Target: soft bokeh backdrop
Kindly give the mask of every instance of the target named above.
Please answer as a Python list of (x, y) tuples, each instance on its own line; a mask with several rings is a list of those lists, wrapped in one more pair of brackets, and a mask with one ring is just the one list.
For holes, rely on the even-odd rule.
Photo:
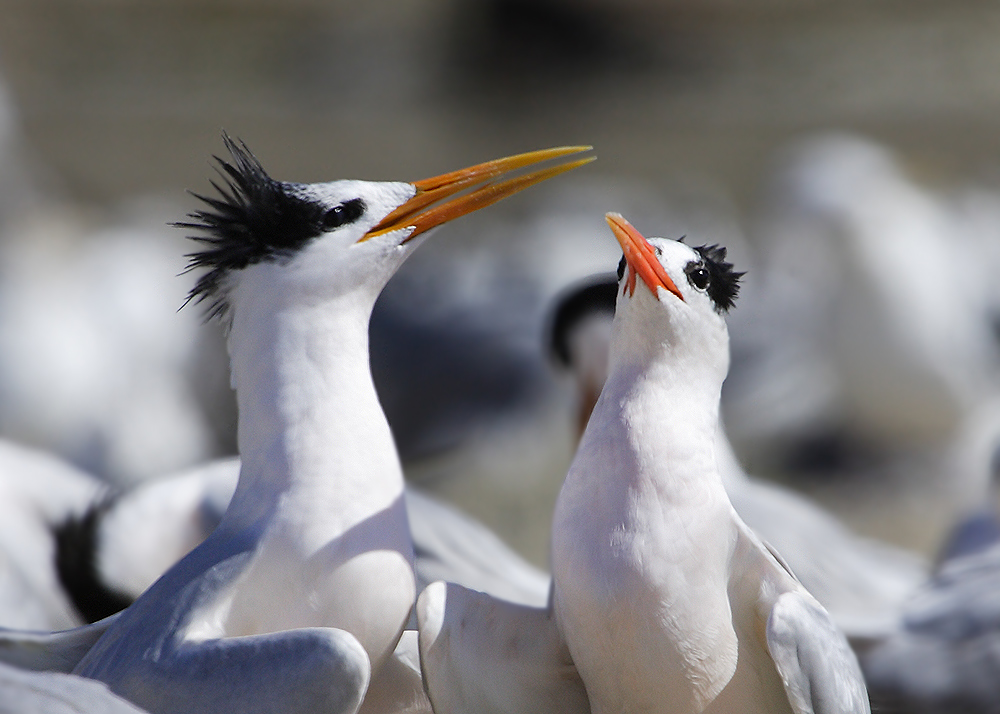
[[(184, 189), (206, 191), (223, 129), (245, 140), (276, 178), (307, 182), (336, 178), (415, 179), (506, 154), (557, 144), (594, 144), (599, 161), (574, 175), (442, 230), (391, 284), (373, 322), (373, 364), (410, 478), (464, 505), (537, 563), (545, 564), (548, 515), (573, 448), (573, 398), (568, 381), (554, 377), (543, 348), (545, 317), (552, 298), (573, 281), (617, 264), (618, 251), (600, 216), (620, 210), (646, 233), (728, 244), (738, 265), (749, 268), (746, 302), (733, 314), (734, 339), (751, 354), (774, 305), (805, 304), (794, 292), (766, 300), (774, 255), (796, 253), (777, 232), (809, 233), (817, 224), (789, 229), (788, 214), (846, 225), (854, 207), (874, 205), (890, 182), (916, 190), (884, 215), (912, 215), (914, 202), (967, 206), (957, 221), (979, 241), (945, 245), (923, 281), (974, 282), (996, 254), (996, 172), (1000, 155), (1000, 8), (989, 2), (638, 0), (449, 0), (352, 2), (308, 0), (1, 0), (0, 76), (6, 85), (0, 176), (0, 227), (3, 231), (0, 337), (4, 345), (0, 413), (3, 436), (58, 449), (74, 461), (120, 483), (151, 477), (233, 448), (233, 418), (220, 335), (190, 308), (176, 312), (186, 290), (183, 237), (163, 226), (194, 206)], [(840, 423), (793, 446), (767, 430), (767, 404), (744, 401), (730, 414), (738, 448), (753, 469), (818, 495), (863, 531), (932, 552), (953, 516), (978, 498), (978, 486), (952, 497), (948, 450), (973, 406), (963, 402), (929, 434), (860, 438)], [(850, 132), (876, 142), (867, 149), (833, 151), (888, 167), (884, 182), (844, 195), (843, 204), (818, 208), (788, 183), (789, 146), (829, 131)], [(909, 272), (904, 239), (872, 253), (887, 271)], [(829, 312), (796, 318), (823, 333)], [(990, 298), (982, 298), (983, 325), (995, 319)], [(816, 266), (824, 253), (806, 251), (805, 264)], [(885, 216), (873, 219), (877, 229), (896, 230)], [(992, 394), (992, 373), (974, 391)], [(785, 273), (804, 274), (790, 259)]]

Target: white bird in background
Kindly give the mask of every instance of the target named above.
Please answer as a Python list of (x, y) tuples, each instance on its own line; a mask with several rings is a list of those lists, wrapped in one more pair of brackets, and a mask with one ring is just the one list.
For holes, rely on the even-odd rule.
[(554, 514), (552, 548), (554, 613), (596, 714), (625, 711), (716, 712), (868, 712), (867, 694), (856, 658), (826, 612), (735, 513), (724, 490), (715, 457), (720, 393), (729, 363), (727, 330), (723, 315), (736, 297), (738, 276), (717, 246), (695, 249), (669, 239), (646, 240), (617, 213), (607, 218), (624, 251), (623, 293), (618, 302), (613, 329), (609, 375), (561, 491)]
[(95, 220), (64, 206), (49, 206), (22, 219), (7, 231), (0, 243), (0, 426), (6, 438), (52, 450), (82, 468), (121, 486), (205, 460), (217, 452), (196, 370), (203, 369), (207, 338), (217, 336), (201, 325), (194, 311), (177, 311), (184, 298), (187, 281), (175, 277), (182, 268), (182, 238), (164, 224), (173, 207), (145, 200), (121, 209), (113, 220), (95, 227)]
[(876, 711), (914, 714), (995, 714), (1000, 700), (1000, 661), (997, 654), (1000, 647), (1000, 612), (997, 595), (1000, 590), (1000, 542), (992, 546), (956, 557), (943, 563), (937, 572), (905, 605), (895, 631), (861, 654), (861, 662)]
[[(723, 425), (719, 424), (715, 458), (726, 492), (737, 513), (765, 543), (776, 549), (803, 585), (830, 613), (837, 625), (850, 639), (875, 637), (892, 629), (903, 601), (927, 578), (928, 565), (914, 553), (855, 535), (841, 522), (806, 497), (780, 485), (747, 476), (732, 449)], [(577, 392), (579, 433), (583, 432), (608, 374), (608, 357), (618, 284), (615, 274), (600, 274), (572, 286), (556, 299), (548, 325), (549, 349), (557, 366), (572, 374)]]
[(998, 352), (983, 285), (983, 252), (970, 249), (964, 233), (973, 230), (973, 215), (916, 183), (886, 148), (856, 136), (834, 134), (811, 139), (786, 152), (773, 181), (767, 215), (757, 232), (761, 263), (756, 299), (732, 327), (734, 349), (741, 357), (725, 388), (724, 409), (731, 436), (738, 445), (759, 454), (829, 433), (886, 452), (926, 450), (946, 443), (972, 408), (997, 389)]
[(123, 612), (77, 666), (75, 673), (107, 682), (111, 690), (155, 712), (264, 711), (356, 711), (369, 689), (366, 707), (419, 706), (423, 695), (413, 661), (392, 657), (414, 601), (413, 554), (404, 502), (401, 468), (373, 385), (368, 362), (368, 318), (382, 287), (429, 229), (590, 160), (578, 159), (500, 182), (500, 174), (585, 150), (585, 146), (548, 150), (499, 160), (414, 183), (339, 182), (304, 185), (274, 181), (247, 150), (226, 138), (234, 163), (221, 162), (227, 184), (189, 226), (204, 232), (205, 250), (193, 255), (192, 266), (208, 268), (191, 294), (228, 322), (233, 386), (237, 393), (241, 471), (237, 489), (218, 529)]
[(861, 662), (876, 711), (915, 714), (996, 713), (1000, 702), (1000, 614), (997, 595), (1000, 590), (1000, 412), (994, 409), (969, 426), (952, 448), (951, 460), (956, 470), (976, 468), (989, 479), (988, 497), (956, 523), (939, 550), (939, 563), (933, 575), (904, 603), (891, 631), (861, 651)]
[(67, 629), (82, 623), (71, 599), (61, 586), (56, 564), (57, 549), (52, 532), (63, 520), (82, 516), (94, 501), (101, 498), (104, 488), (100, 482), (53, 456), (0, 440), (0, 627), (40, 630)]

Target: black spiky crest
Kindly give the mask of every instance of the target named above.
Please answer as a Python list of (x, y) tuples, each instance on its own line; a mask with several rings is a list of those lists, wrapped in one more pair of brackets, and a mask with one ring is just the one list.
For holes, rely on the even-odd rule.
[(186, 271), (202, 268), (208, 269), (198, 280), (188, 295), (187, 302), (211, 301), (207, 314), (209, 318), (226, 315), (229, 308), (225, 293), (225, 279), (230, 273), (258, 262), (281, 259), (292, 254), (310, 240), (322, 234), (325, 206), (305, 198), (301, 190), (302, 184), (276, 181), (267, 174), (259, 161), (242, 141), (234, 141), (224, 132), (223, 141), (232, 158), (232, 163), (215, 156), (216, 168), (225, 185), (210, 181), (220, 197), (214, 198), (191, 192), (210, 208), (189, 212), (190, 221), (174, 223), (175, 227), (196, 230), (202, 234), (189, 237), (205, 246), (203, 250), (190, 253)]
[(734, 271), (733, 263), (726, 262), (727, 248), (714, 244), (694, 247), (695, 251), (700, 255), (704, 268), (708, 271), (710, 279), (706, 290), (716, 309), (720, 313), (725, 313), (733, 307), (740, 288), (740, 278), (746, 273)]

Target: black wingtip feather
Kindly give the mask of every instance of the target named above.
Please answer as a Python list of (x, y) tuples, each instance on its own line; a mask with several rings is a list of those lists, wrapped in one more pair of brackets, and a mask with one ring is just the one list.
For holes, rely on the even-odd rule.
[(55, 547), (55, 567), (61, 584), (82, 617), (88, 622), (95, 622), (128, 607), (132, 601), (131, 597), (109, 586), (101, 579), (98, 566), (99, 528), (101, 520), (113, 504), (113, 500), (103, 500), (94, 504), (83, 515), (73, 515), (53, 528)]

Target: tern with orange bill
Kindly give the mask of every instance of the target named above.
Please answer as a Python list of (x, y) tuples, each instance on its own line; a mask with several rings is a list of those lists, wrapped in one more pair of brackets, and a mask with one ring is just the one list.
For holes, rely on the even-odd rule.
[(515, 605), (452, 583), (431, 583), (417, 599), (420, 654), (427, 692), (437, 714), (608, 713), (612, 712), (845, 714), (869, 711), (868, 697), (855, 656), (827, 613), (741, 520), (728, 500), (716, 462), (716, 434), (721, 386), (728, 367), (728, 334), (723, 314), (734, 304), (740, 278), (719, 246), (692, 247), (658, 237), (648, 241), (619, 214), (608, 214), (608, 221), (623, 250), (612, 330), (609, 372), (557, 502), (552, 537), (553, 592), (547, 609)]
[(593, 159), (577, 156), (590, 147), (563, 147), (509, 157), (414, 183), (353, 181), (301, 184), (273, 180), (244, 145), (224, 137), (232, 161), (220, 160), (219, 197), (198, 197), (208, 205), (179, 226), (195, 231), (202, 248), (190, 256), (190, 267), (204, 270), (190, 295), (225, 323), (238, 409), (238, 441), (242, 465), (235, 494), (217, 529), (116, 618), (75, 669), (76, 674), (103, 681), (114, 692), (155, 713), (286, 712), (419, 711), (427, 707), (416, 664), (409, 655), (413, 633), (401, 638), (414, 601), (413, 547), (404, 503), (402, 470), (369, 370), (368, 321), (382, 287), (431, 229)]
[(692, 247), (664, 238), (646, 239), (618, 213), (606, 217), (623, 250), (619, 291), (612, 329), (609, 373), (557, 501), (552, 529), (553, 613), (585, 688), (593, 714), (628, 711), (687, 713), (821, 712), (826, 714), (869, 711), (868, 698), (856, 658), (826, 612), (735, 513), (723, 486), (715, 451), (720, 394), (730, 359), (725, 314), (736, 298), (740, 278), (719, 246)]
[[(914, 552), (857, 534), (850, 527), (810, 498), (786, 486), (746, 473), (728, 438), (724, 423), (720, 423), (716, 439), (716, 461), (726, 492), (738, 515), (764, 541), (777, 550), (803, 585), (824, 606), (853, 645), (862, 646), (895, 630), (901, 606), (927, 578), (928, 566), (924, 559)], [(549, 322), (548, 341), (554, 367), (573, 379), (577, 400), (577, 438), (583, 433), (608, 374), (608, 355), (618, 290), (618, 279), (614, 272), (597, 274), (565, 290), (555, 302)]]

